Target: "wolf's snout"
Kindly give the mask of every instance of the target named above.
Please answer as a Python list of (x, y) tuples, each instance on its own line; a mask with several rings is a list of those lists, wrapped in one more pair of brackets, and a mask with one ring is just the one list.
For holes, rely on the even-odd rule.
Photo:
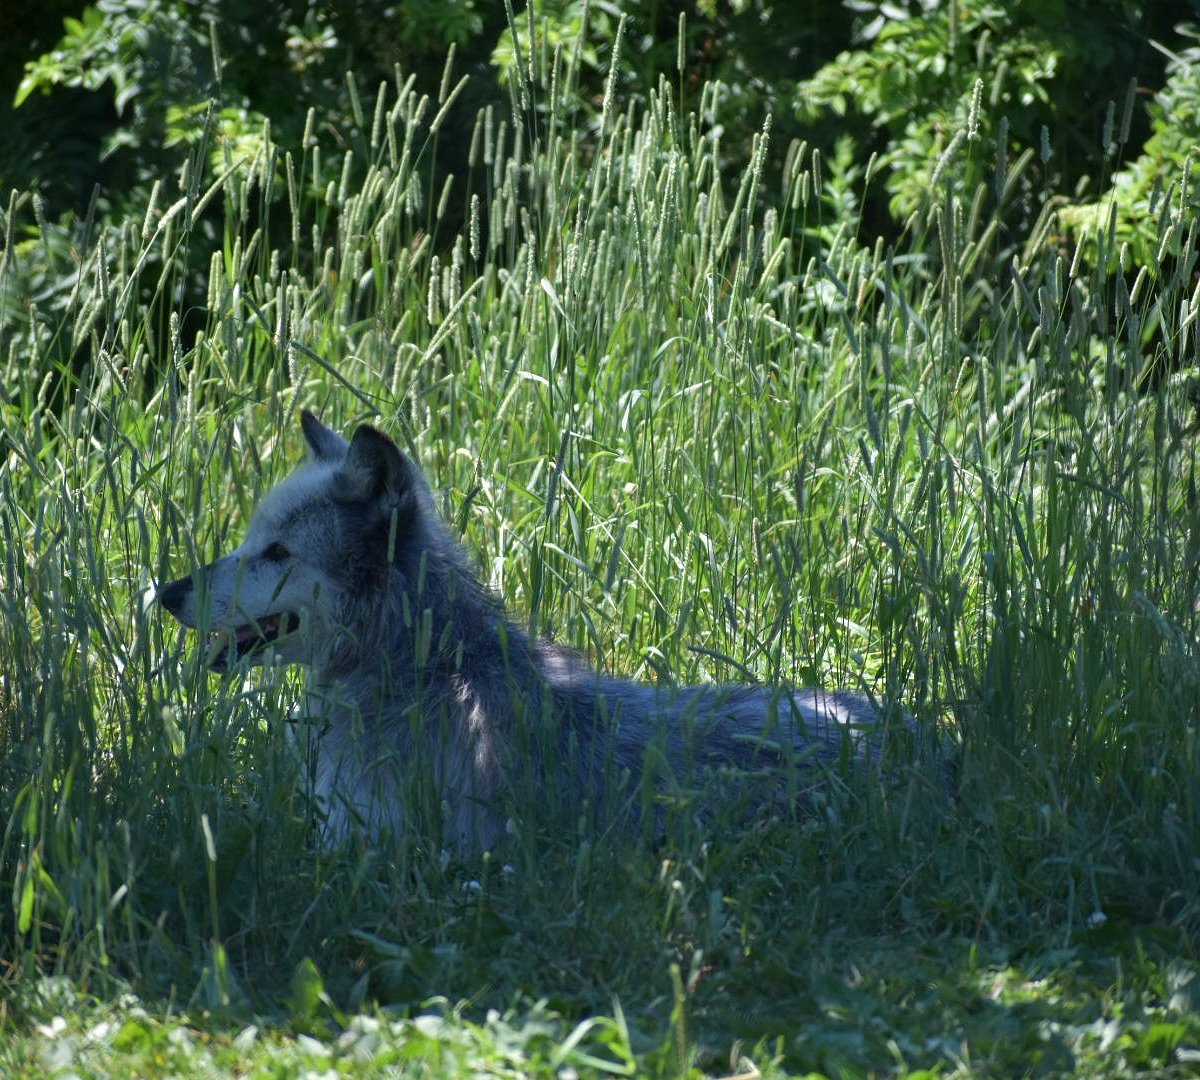
[(190, 576), (169, 583), (159, 589), (156, 595), (156, 600), (172, 614), (178, 617), (193, 586), (192, 580)]

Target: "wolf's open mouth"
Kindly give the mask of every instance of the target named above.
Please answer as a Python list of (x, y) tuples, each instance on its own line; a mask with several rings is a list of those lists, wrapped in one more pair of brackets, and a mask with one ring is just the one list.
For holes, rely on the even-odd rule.
[(215, 670), (225, 670), (242, 657), (256, 654), (263, 651), (278, 638), (292, 634), (300, 628), (300, 617), (293, 612), (283, 612), (262, 617), (257, 621), (236, 627), (232, 632), (222, 630), (209, 636), (210, 652), (209, 667)]

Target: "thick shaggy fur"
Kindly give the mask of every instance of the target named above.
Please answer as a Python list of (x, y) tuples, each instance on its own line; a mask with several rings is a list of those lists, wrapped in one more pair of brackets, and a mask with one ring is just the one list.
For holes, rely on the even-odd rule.
[[(423, 475), (390, 439), (370, 426), (359, 426), (349, 443), (306, 412), (300, 417), (311, 460), (265, 496), (237, 550), (159, 591), (160, 603), (185, 624), (211, 632), (210, 665), (220, 670), (243, 658), (259, 664), (267, 656), (310, 667), (308, 715), (321, 729), (314, 780), (328, 838), (339, 839), (358, 826), (376, 835), (398, 828), (406, 813), (422, 804), (440, 820), (443, 842), (458, 848), (491, 848), (500, 841), (523, 776), (541, 797), (559, 799), (606, 818), (633, 814), (640, 793), (692, 785), (718, 774), (757, 801), (803, 799), (831, 763), (878, 758), (882, 719), (865, 695), (853, 692), (710, 685), (668, 689), (606, 677), (567, 650), (528, 638), (477, 581), (464, 550), (439, 518)], [(912, 720), (898, 713), (897, 728), (909, 732)]]

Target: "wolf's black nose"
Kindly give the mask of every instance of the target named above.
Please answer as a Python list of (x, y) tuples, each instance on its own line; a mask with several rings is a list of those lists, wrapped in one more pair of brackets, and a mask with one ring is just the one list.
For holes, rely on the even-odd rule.
[(193, 588), (191, 576), (169, 583), (158, 590), (155, 599), (172, 614), (178, 614), (184, 603), (188, 593)]

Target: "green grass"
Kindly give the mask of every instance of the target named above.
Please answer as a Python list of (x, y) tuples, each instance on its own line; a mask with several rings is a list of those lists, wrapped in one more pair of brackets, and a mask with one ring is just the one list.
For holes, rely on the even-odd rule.
[[(20, 195), (4, 214), (0, 612), (0, 1069), (17, 1072), (297, 1075), (309, 1069), (425, 1075), (689, 1075), (1193, 1075), (1200, 1059), (1200, 799), (1195, 354), (1195, 222), (1175, 187), (1162, 199), (1159, 261), (1110, 275), (1123, 253), (1089, 236), (1094, 262), (1004, 238), (994, 192), (957, 192), (954, 161), (938, 168), (928, 207), (892, 250), (859, 233), (854, 186), (801, 146), (771, 157), (766, 133), (741, 177), (724, 177), (703, 99), (681, 114), (663, 86), (644, 107), (608, 102), (593, 141), (565, 129), (546, 90), (538, 112), (481, 117), (472, 176), (445, 199), (428, 185), (437, 102), (421, 107), (419, 88), (385, 91), (352, 154), (231, 162), (226, 176), (164, 183), (142, 221), (65, 236)], [(147, 590), (230, 547), (258, 496), (302, 456), (296, 414), (303, 404), (340, 428), (371, 418), (409, 446), (513, 615), (626, 676), (858, 685), (909, 707), (955, 761), (957, 798), (949, 805), (919, 783), (837, 789), (813, 818), (751, 827), (683, 820), (661, 846), (593, 834), (573, 821), (529, 821), (499, 858), (450, 863), (419, 834), (382, 851), (314, 849), (286, 729), (294, 678), (212, 678)], [(200, 212), (223, 203), (221, 232)]]

